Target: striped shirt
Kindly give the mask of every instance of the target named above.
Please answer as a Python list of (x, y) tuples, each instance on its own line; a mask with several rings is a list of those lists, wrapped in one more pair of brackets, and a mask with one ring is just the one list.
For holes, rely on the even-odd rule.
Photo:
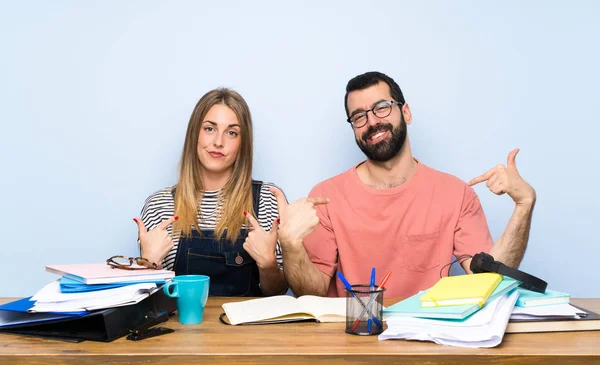
[[(141, 218), (146, 228), (149, 230), (153, 229), (163, 221), (174, 216), (175, 212), (174, 198), (172, 192), (172, 187), (168, 187), (151, 194), (146, 200), (141, 212)], [(280, 190), (280, 188), (271, 183), (263, 182), (260, 193), (259, 202), (259, 206), (257, 220), (262, 228), (266, 231), (270, 231), (274, 221), (278, 216), (277, 202), (273, 193), (269, 191), (269, 187), (275, 187)], [(198, 215), (198, 223), (201, 230), (214, 230), (216, 226), (216, 219), (218, 203), (219, 190), (204, 192)], [(173, 237), (173, 247), (163, 261), (163, 267), (170, 270), (174, 270), (174, 265), (179, 239), (172, 236), (172, 228), (170, 224), (167, 228), (168, 233)], [(279, 242), (277, 242), (276, 249), (276, 259), (280, 267), (282, 267), (282, 251)]]

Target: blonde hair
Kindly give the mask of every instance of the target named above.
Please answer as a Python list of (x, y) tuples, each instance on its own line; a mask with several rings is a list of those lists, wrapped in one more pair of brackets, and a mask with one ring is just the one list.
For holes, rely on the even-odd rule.
[(200, 172), (201, 164), (198, 157), (197, 146), (202, 123), (206, 115), (212, 106), (219, 104), (227, 106), (236, 114), (240, 127), (241, 142), (230, 179), (220, 191), (217, 209), (217, 219), (214, 238), (221, 239), (226, 230), (226, 238), (232, 242), (236, 240), (246, 219), (243, 215), (244, 211), (254, 214), (252, 196), (252, 175), (253, 143), (251, 114), (248, 105), (239, 93), (226, 88), (218, 88), (207, 93), (198, 101), (192, 113), (187, 129), (180, 165), (179, 178), (175, 195), (175, 213), (178, 217), (173, 226), (175, 234), (185, 237), (191, 235), (193, 226), (200, 234), (197, 214), (201, 214), (200, 207), (204, 188)]

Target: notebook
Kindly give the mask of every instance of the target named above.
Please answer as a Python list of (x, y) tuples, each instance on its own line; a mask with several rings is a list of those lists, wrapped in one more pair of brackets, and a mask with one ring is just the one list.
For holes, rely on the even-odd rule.
[[(421, 306), (420, 298), (426, 292), (422, 291), (413, 296), (402, 301), (394, 304), (388, 307), (383, 310), (383, 315), (387, 317), (393, 317), (398, 316), (424, 318), (447, 319), (456, 319), (460, 320), (464, 319), (481, 308), (478, 304), (472, 304), (453, 306), (425, 307)], [(484, 306), (488, 303), (516, 288), (520, 282), (508, 277), (504, 277), (503, 279), (490, 296)]]
[(571, 302), (570, 301), (570, 295), (566, 293), (546, 289), (545, 293), (540, 293), (531, 291), (523, 288), (518, 288), (520, 296), (517, 301), (516, 306), (523, 307), (528, 307), (548, 305), (567, 303)]
[(333, 298), (313, 296), (307, 295), (296, 298), (291, 296), (282, 295), (237, 302), (224, 303), (222, 306), (230, 324), (234, 325), (243, 324), (259, 324), (289, 322), (297, 321), (314, 320), (318, 322), (345, 322), (346, 318), (346, 298)]
[(449, 306), (471, 304), (477, 304), (481, 306), (485, 303), (494, 290), (502, 280), (502, 275), (488, 272), (475, 274), (443, 277), (420, 298), (421, 306), (426, 307)]
[(126, 270), (113, 268), (105, 263), (99, 263), (97, 264), (78, 264), (56, 265), (49, 265), (45, 267), (48, 272), (67, 277), (74, 280), (87, 284), (105, 284), (121, 282), (150, 281), (170, 279), (175, 276), (174, 271), (166, 270), (143, 269), (141, 270)]

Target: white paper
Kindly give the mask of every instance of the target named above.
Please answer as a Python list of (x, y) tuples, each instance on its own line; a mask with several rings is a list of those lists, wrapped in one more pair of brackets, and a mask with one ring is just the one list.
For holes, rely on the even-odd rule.
[(142, 283), (124, 286), (115, 288), (85, 292), (69, 293), (62, 293), (60, 289), (60, 281), (58, 280), (50, 283), (35, 294), (31, 299), (32, 301), (47, 302), (59, 302), (79, 300), (87, 300), (99, 298), (105, 298), (118, 295), (127, 295), (139, 292), (141, 290), (149, 290), (156, 287), (156, 283)]
[(380, 340), (399, 339), (430, 341), (440, 344), (463, 347), (495, 347), (501, 343), (510, 316), (518, 297), (518, 292), (514, 291), (510, 294), (502, 296), (463, 321), (453, 320), (435, 320), (422, 318), (400, 317), (387, 319), (388, 329), (378, 336)]
[(515, 307), (511, 316), (511, 319), (534, 319), (569, 318), (579, 319), (581, 315), (585, 315), (587, 313), (567, 303), (563, 304), (529, 307)]
[(145, 283), (135, 284), (117, 288), (86, 292), (74, 293), (61, 293), (60, 288), (59, 281), (54, 281), (43, 288), (34, 295), (31, 300), (36, 301), (30, 312), (73, 312), (108, 308), (139, 303), (139, 302), (158, 290), (156, 283)]

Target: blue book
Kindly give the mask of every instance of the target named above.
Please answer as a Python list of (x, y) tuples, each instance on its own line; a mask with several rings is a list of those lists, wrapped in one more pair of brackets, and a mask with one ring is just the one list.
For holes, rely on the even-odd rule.
[[(397, 316), (442, 319), (455, 319), (462, 320), (482, 308), (478, 304), (474, 304), (453, 306), (421, 307), (420, 297), (426, 292), (422, 291), (400, 302), (394, 304), (384, 309), (383, 316)], [(483, 306), (516, 288), (521, 282), (505, 276), (501, 281)]]
[(543, 293), (534, 292), (523, 288), (518, 288), (519, 293), (519, 297), (516, 303), (516, 306), (523, 307), (529, 307), (570, 303), (570, 295), (566, 293), (550, 290), (548, 289)]
[(119, 282), (107, 284), (86, 284), (79, 281), (74, 280), (70, 278), (63, 276), (60, 280), (60, 289), (62, 293), (73, 293), (94, 291), (115, 288), (130, 285), (142, 283), (155, 283), (158, 285), (166, 283), (166, 280), (148, 280), (125, 282)]

